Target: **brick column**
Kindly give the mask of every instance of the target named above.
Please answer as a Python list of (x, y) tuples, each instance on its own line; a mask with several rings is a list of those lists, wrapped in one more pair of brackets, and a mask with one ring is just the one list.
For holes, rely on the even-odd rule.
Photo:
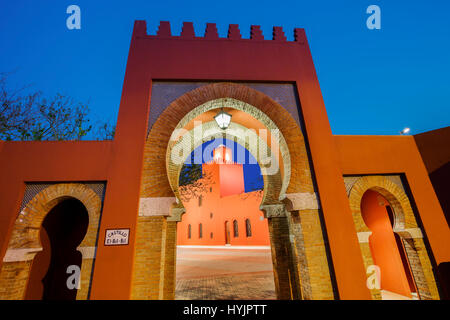
[(177, 221), (167, 221), (166, 230), (165, 252), (164, 261), (164, 279), (163, 277), (164, 286), (162, 299), (167, 300), (171, 300), (175, 299), (176, 275), (176, 251), (177, 231), (176, 233), (177, 225)]
[(283, 201), (288, 219), (291, 237), (291, 246), (294, 252), (296, 267), (299, 271), (301, 294), (302, 299), (309, 300), (331, 300), (335, 299), (335, 294), (332, 281), (332, 269), (327, 252), (327, 246), (324, 226), (320, 216), (318, 199), (316, 193), (288, 193)]
[(3, 265), (1, 270), (0, 285), (0, 300), (20, 300), (24, 299), (32, 263), (35, 256), (42, 248), (31, 248), (29, 249), (17, 249), (8, 250), (3, 261)]
[(139, 216), (138, 218), (134, 260), (133, 278), (131, 299), (136, 300), (155, 300), (159, 298), (160, 274), (160, 262), (162, 247), (164, 216)]
[(274, 276), (277, 298), (281, 300), (288, 300), (301, 299), (299, 279), (298, 271), (296, 267), (294, 252), (291, 245), (288, 219), (287, 218), (284, 204), (273, 204), (269, 205), (263, 205), (261, 208), (268, 220), (271, 248)]
[(167, 217), (165, 232), (165, 239), (163, 245), (164, 246), (163, 250), (164, 254), (162, 254), (161, 261), (163, 265), (162, 270), (162, 281), (163, 287), (160, 293), (160, 298), (166, 300), (171, 300), (175, 299), (176, 275), (176, 262), (177, 240), (177, 222), (181, 221), (181, 215), (185, 212), (185, 208), (176, 207), (171, 209), (171, 216)]

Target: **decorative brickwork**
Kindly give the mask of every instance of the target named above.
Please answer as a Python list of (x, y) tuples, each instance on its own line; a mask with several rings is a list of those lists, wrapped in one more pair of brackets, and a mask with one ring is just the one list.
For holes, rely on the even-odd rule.
[(300, 279), (302, 299), (311, 300), (332, 300), (335, 298), (331, 279), (329, 262), (327, 258), (326, 248), (326, 244), (324, 239), (319, 210), (315, 209), (304, 209), (306, 210), (291, 211), (289, 216), (290, 234), (294, 235), (291, 240), (293, 249), (297, 258), (298, 269), (300, 274)]
[[(36, 253), (42, 250), (42, 246), (40, 242), (39, 234), (43, 220), (49, 211), (59, 203), (69, 198), (74, 198), (82, 202), (88, 212), (89, 218), (89, 223), (86, 235), (77, 249), (82, 252), (83, 258), (81, 268), (80, 288), (77, 293), (77, 299), (88, 299), (92, 270), (93, 262), (95, 258), (95, 252), (101, 207), (101, 200), (97, 194), (90, 188), (84, 185), (76, 183), (53, 184), (40, 192), (34, 197), (20, 213), (16, 219), (5, 257), (0, 275), (0, 300), (10, 299), (15, 300), (23, 299), (24, 297), (29, 276), (32, 262)], [(19, 257), (16, 252), (25, 252)]]
[(161, 264), (163, 253), (162, 247), (163, 237), (163, 231), (166, 225), (166, 219), (162, 216), (139, 216), (137, 223), (137, 230), (135, 246), (135, 253), (131, 299), (147, 300), (151, 299), (154, 300), (160, 298), (160, 283), (164, 281), (161, 278)]
[[(253, 153), (260, 164), (264, 179), (264, 199), (261, 207), (268, 219), (277, 296), (281, 299), (301, 299), (303, 294), (305, 299), (333, 299), (333, 291), (322, 226), (318, 212), (319, 205), (315, 192), (311, 176), (305, 142), (299, 125), (285, 109), (264, 94), (246, 86), (230, 83), (214, 83), (197, 88), (183, 95), (171, 103), (160, 115), (151, 128), (148, 137), (145, 149), (141, 197), (147, 203), (152, 203), (159, 199), (166, 199), (177, 195), (178, 181), (181, 165), (173, 163), (171, 156), (172, 149), (183, 142), (182, 135), (193, 135), (194, 128), (186, 131), (173, 139), (174, 134), (205, 112), (216, 109), (218, 105), (243, 111), (261, 123), (268, 131), (279, 130), (280, 155), (271, 159), (283, 164), (276, 174), (265, 174), (266, 169), (259, 161), (257, 153)], [(141, 207), (138, 221), (132, 293), (132, 299), (174, 299), (176, 252), (176, 222), (180, 220), (183, 208), (180, 200), (172, 208), (159, 216), (150, 216), (143, 211), (150, 211)], [(292, 219), (284, 204), (279, 201), (285, 197), (286, 192), (290, 193), (296, 208), (291, 210), (300, 210), (301, 219)], [(232, 122), (226, 132), (242, 145), (250, 150), (249, 142), (242, 139), (238, 129), (247, 129)], [(214, 122), (201, 123), (204, 131), (208, 130), (207, 139), (213, 136), (222, 134)], [(205, 141), (189, 139), (192, 145), (185, 147), (191, 151)], [(264, 139), (262, 145), (271, 150)], [(262, 137), (255, 134), (256, 139), (261, 142)], [(214, 33), (211, 26), (208, 32)]]
[(161, 261), (162, 267), (162, 272), (163, 282), (161, 282), (162, 286), (160, 288), (160, 299), (168, 300), (167, 299), (173, 300), (175, 297), (176, 268), (176, 260), (177, 222), (175, 221), (168, 221), (167, 219), (165, 227), (165, 232), (163, 240), (163, 252)]
[(165, 162), (161, 160), (166, 157), (167, 148), (172, 133), (186, 114), (198, 107), (210, 101), (222, 98), (230, 98), (242, 102), (260, 110), (265, 116), (271, 120), (280, 131), (286, 142), (289, 152), (291, 167), (291, 176), (286, 192), (292, 193), (301, 192), (314, 192), (304, 137), (297, 123), (284, 108), (267, 96), (246, 86), (232, 83), (213, 83), (193, 90), (183, 95), (171, 103), (159, 117), (152, 127), (148, 137), (145, 149), (143, 178), (141, 192), (141, 197), (169, 197), (174, 195), (168, 179)]
[[(148, 117), (148, 124), (147, 133), (149, 133), (156, 121), (169, 105), (182, 95), (200, 87), (209, 85), (213, 82), (201, 81), (180, 81), (156, 80), (152, 82), (152, 94), (150, 104), (150, 109)], [(241, 82), (240, 85), (251, 88), (268, 96), (287, 111), (304, 133), (304, 129), (302, 126), (302, 116), (298, 111), (300, 106), (297, 95), (297, 90), (295, 84), (291, 83), (256, 82)]]
[(298, 266), (294, 263), (295, 259), (293, 255), (294, 253), (290, 242), (288, 221), (286, 217), (275, 217), (269, 219), (269, 231), (271, 243), (272, 256), (274, 275), (276, 293), (278, 299), (288, 300), (301, 299), (300, 282), (298, 275)]
[[(345, 179), (352, 182), (347, 184), (352, 186), (348, 188), (349, 199), (355, 225), (360, 241), (361, 250), (366, 269), (369, 266), (374, 264), (369, 244), (367, 239), (371, 232), (364, 222), (361, 213), (361, 200), (364, 194), (368, 190), (373, 190), (381, 194), (389, 203), (394, 213), (394, 222), (393, 231), (399, 235), (404, 245), (415, 283), (419, 292), (419, 299), (439, 299), (436, 283), (432, 269), (432, 265), (422, 238), (422, 233), (418, 226), (408, 197), (403, 188), (398, 185), (398, 181), (390, 179), (390, 176), (363, 176), (356, 179), (353, 177), (345, 177)], [(381, 295), (380, 290), (372, 289), (371, 291), (373, 299), (381, 299)]]
[[(35, 183), (26, 183), (25, 191), (20, 210), (21, 212), (25, 207), (37, 194), (45, 189), (50, 186), (56, 183)], [(92, 189), (99, 197), (103, 201), (104, 194), (105, 190), (105, 182), (76, 182), (86, 186)]]
[(269, 230), (271, 246), (274, 277), (275, 289), (278, 299), (288, 300), (297, 299), (301, 299), (300, 282), (298, 275), (297, 264), (295, 264), (294, 252), (291, 247), (289, 224), (286, 216), (286, 212), (283, 205), (267, 205), (262, 207), (263, 212), (268, 219)]

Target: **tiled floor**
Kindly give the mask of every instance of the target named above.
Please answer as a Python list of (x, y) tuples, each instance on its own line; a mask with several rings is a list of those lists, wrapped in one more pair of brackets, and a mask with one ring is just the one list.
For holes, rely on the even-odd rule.
[(252, 299), (276, 299), (270, 248), (247, 249), (221, 248), (195, 248), (177, 247), (177, 264), (176, 299), (182, 300), (187, 299), (197, 300)]

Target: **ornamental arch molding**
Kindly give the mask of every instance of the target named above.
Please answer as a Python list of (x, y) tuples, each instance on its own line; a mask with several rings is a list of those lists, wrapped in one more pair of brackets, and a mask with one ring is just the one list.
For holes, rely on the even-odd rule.
[(157, 119), (148, 134), (145, 150), (141, 198), (173, 197), (174, 193), (167, 173), (166, 156), (172, 134), (178, 128), (182, 128), (191, 120), (203, 112), (217, 108), (213, 102), (227, 100), (225, 107), (229, 107), (244, 111), (262, 123), (269, 131), (278, 129), (280, 133), (280, 151), (283, 170), (279, 198), (283, 198), (286, 193), (314, 193), (304, 138), (299, 125), (292, 117), (287, 110), (263, 93), (241, 84), (229, 83), (213, 83), (198, 88), (184, 94), (170, 104)]
[(80, 288), (77, 292), (76, 300), (88, 299), (91, 278), (95, 253), (102, 201), (92, 189), (82, 184), (76, 183), (62, 183), (52, 185), (38, 193), (25, 207), (18, 215), (15, 221), (0, 274), (0, 299), (4, 300), (11, 299), (18, 300), (24, 297), (31, 269), (32, 262), (35, 256), (42, 248), (39, 235), (42, 224), (47, 214), (58, 204), (68, 199), (77, 199), (83, 204), (87, 211), (89, 219), (88, 227), (85, 235), (77, 250), (82, 253), (82, 261), (80, 279)]
[[(260, 167), (264, 182), (264, 190), (263, 197), (261, 205), (278, 202), (282, 189), (282, 180), (278, 164), (278, 161), (263, 139), (254, 132), (236, 123), (231, 123), (229, 127), (226, 131), (226, 137), (238, 143), (249, 151), (255, 158)], [(182, 144), (187, 144), (186, 149), (190, 152), (200, 146), (205, 142), (215, 138), (220, 138), (224, 137), (224, 133), (213, 120), (202, 125), (201, 129), (202, 131), (200, 135), (195, 135), (195, 129), (188, 131), (176, 141), (171, 141), (168, 148), (166, 156), (167, 171), (170, 184), (180, 204), (180, 201), (178, 180), (185, 158), (181, 161), (174, 161), (172, 151), (183, 148)], [(265, 154), (268, 150), (268, 159), (262, 159), (261, 153)], [(258, 147), (265, 150), (259, 153)], [(253, 142), (257, 143), (256, 147)]]
[(370, 231), (362, 219), (360, 206), (362, 197), (367, 190), (372, 190), (381, 194), (390, 204), (394, 213), (394, 223), (393, 228), (394, 232), (401, 232), (408, 228), (408, 229), (417, 228), (417, 223), (411, 206), (408, 197), (404, 191), (392, 181), (388, 178), (383, 176), (364, 176), (357, 180), (352, 187), (349, 194), (349, 200), (357, 232), (368, 232)]

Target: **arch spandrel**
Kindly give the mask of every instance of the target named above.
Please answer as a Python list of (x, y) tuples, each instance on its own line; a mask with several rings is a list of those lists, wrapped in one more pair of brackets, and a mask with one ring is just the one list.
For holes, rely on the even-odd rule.
[[(285, 140), (291, 165), (291, 178), (282, 180), (283, 186), (282, 195), (286, 192), (292, 193), (303, 192), (313, 193), (314, 191), (304, 138), (298, 124), (285, 109), (265, 94), (240, 84), (228, 83), (212, 83), (198, 88), (186, 93), (171, 103), (159, 117), (151, 128), (148, 137), (145, 151), (144, 168), (141, 192), (141, 197), (169, 197), (174, 195), (167, 176), (166, 165), (163, 160), (166, 156), (167, 147), (173, 132), (187, 114), (199, 106), (218, 99), (226, 98), (230, 104), (234, 101), (239, 101), (239, 106), (249, 105), (253, 107), (253, 113), (256, 118), (263, 113), (280, 131)], [(283, 169), (289, 172), (289, 165)], [(283, 156), (283, 162), (288, 157)], [(211, 106), (212, 109), (218, 106)], [(184, 125), (189, 121), (185, 121)]]

